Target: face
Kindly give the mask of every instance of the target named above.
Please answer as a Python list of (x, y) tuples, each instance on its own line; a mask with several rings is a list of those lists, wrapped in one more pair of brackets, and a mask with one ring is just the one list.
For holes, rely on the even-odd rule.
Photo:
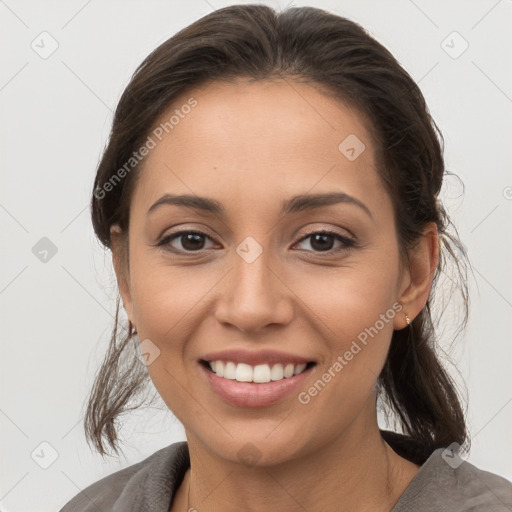
[[(403, 313), (398, 302), (410, 278), (401, 270), (392, 204), (376, 168), (374, 146), (361, 118), (353, 109), (308, 85), (285, 81), (239, 82), (230, 84), (216, 83), (186, 92), (155, 125), (166, 122), (178, 108), (172, 129), (165, 130), (148, 155), (130, 205), (129, 264), (124, 278), (118, 277), (125, 309), (150, 353), (149, 373), (161, 397), (185, 427), (188, 438), (217, 456), (236, 462), (250, 456), (260, 464), (273, 464), (307, 455), (327, 445), (355, 425), (362, 429), (375, 422), (375, 383), (385, 361), (393, 329), (403, 327)], [(208, 209), (158, 200), (165, 196), (187, 195), (216, 202)], [(226, 377), (215, 375), (205, 361), (221, 360)], [(300, 374), (283, 378), (289, 364), (298, 373), (308, 363)], [(326, 194), (339, 194), (329, 201), (312, 201)], [(182, 108), (192, 96), (197, 103), (193, 108)], [(242, 382), (247, 376), (268, 382)]]

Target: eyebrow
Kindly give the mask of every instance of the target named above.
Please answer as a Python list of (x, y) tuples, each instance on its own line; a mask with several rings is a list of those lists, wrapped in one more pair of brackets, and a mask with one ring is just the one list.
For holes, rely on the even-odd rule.
[[(294, 196), (282, 204), (280, 216), (319, 208), (341, 203), (350, 204), (357, 206), (373, 219), (372, 213), (368, 207), (358, 199), (343, 192), (336, 192), (332, 193), (304, 194)], [(213, 214), (219, 216), (225, 215), (226, 211), (220, 202), (210, 198), (193, 195), (179, 195), (165, 194), (148, 209), (147, 215), (151, 214), (160, 207), (164, 205), (173, 205), (182, 206)]]

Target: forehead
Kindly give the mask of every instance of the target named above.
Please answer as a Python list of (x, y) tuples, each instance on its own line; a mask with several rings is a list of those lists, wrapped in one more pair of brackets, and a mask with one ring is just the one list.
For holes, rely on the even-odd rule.
[(356, 196), (380, 195), (383, 188), (375, 166), (373, 144), (362, 117), (346, 104), (306, 84), (299, 84), (290, 79), (255, 81), (240, 79), (232, 83), (217, 82), (189, 90), (174, 101), (156, 122), (150, 135), (155, 144), (146, 157), (133, 201), (140, 205), (155, 201), (166, 192), (214, 196), (220, 200), (228, 202), (235, 198), (247, 207), (268, 206), (277, 198), (306, 193), (313, 188), (315, 193), (341, 191)]

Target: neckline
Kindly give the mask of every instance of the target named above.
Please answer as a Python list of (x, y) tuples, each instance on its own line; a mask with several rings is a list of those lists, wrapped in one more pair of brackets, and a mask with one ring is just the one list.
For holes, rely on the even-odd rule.
[[(420, 466), (418, 471), (411, 480), (398, 499), (391, 512), (412, 498), (418, 493), (411, 494), (423, 479), (423, 475), (428, 472), (430, 467), (435, 464), (440, 452), (442, 448), (435, 450), (430, 450), (414, 439), (409, 436), (392, 431), (379, 429), (383, 438), (397, 454), (409, 461)], [(190, 458), (187, 441), (176, 442), (176, 463), (174, 466), (174, 478), (170, 478), (174, 485), (170, 490), (170, 502), (167, 510), (170, 511), (177, 491), (183, 482), (186, 473), (191, 469)]]

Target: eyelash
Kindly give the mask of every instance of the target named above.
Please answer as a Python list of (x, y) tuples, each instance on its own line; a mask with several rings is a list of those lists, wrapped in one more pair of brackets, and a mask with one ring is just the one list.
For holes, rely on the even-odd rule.
[[(343, 235), (342, 235), (335, 231), (325, 230), (311, 231), (295, 243), (300, 243), (317, 234), (324, 235), (330, 235), (343, 244), (343, 246), (336, 249), (330, 249), (326, 251), (315, 251), (313, 250), (305, 252), (312, 252), (321, 255), (330, 255), (335, 254), (341, 251), (346, 251), (352, 248), (356, 247), (356, 242), (352, 239)], [(207, 249), (201, 249), (196, 251), (178, 250), (170, 247), (170, 242), (186, 234), (193, 234), (203, 236), (212, 241), (214, 240), (204, 232), (192, 230), (180, 230), (166, 236), (155, 245), (171, 252), (179, 254), (198, 254)]]

